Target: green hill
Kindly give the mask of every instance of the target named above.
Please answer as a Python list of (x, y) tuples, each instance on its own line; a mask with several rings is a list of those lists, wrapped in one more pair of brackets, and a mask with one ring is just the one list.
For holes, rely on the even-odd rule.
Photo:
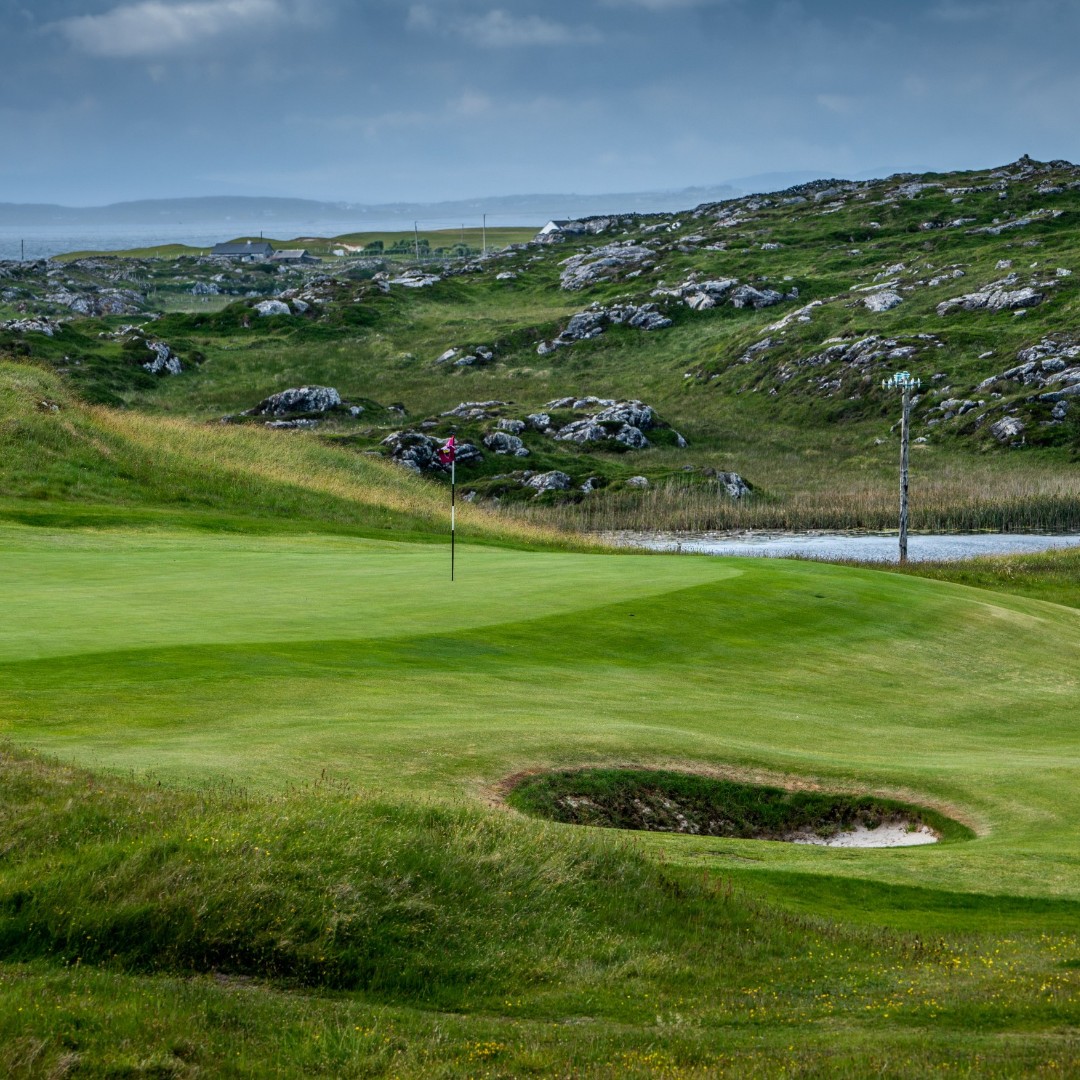
[[(1080, 522), (1069, 475), (1080, 444), (1070, 393), (1080, 377), (1077, 223), (1080, 171), (1065, 162), (1021, 162), (1001, 169), (852, 183), (823, 181), (783, 192), (699, 207), (682, 215), (615, 217), (591, 223), (596, 233), (511, 248), (487, 260), (429, 264), (438, 281), (419, 287), (373, 282), (370, 260), (284, 273), (267, 266), (228, 268), (210, 260), (87, 260), (69, 265), (69, 293), (101, 296), (125, 284), (172, 313), (142, 329), (170, 346), (185, 364), (181, 376), (150, 375), (142, 366), (146, 345), (117, 333), (121, 317), (68, 321), (52, 337), (9, 329), (0, 347), (57, 365), (90, 399), (203, 419), (244, 412), (271, 392), (306, 383), (335, 386), (349, 401), (403, 405), (405, 414), (369, 410), (358, 420), (327, 419), (320, 434), (347, 436), (373, 450), (390, 431), (433, 418), (429, 432), (442, 436), (454, 428), (477, 445), (498, 419), (522, 419), (559, 398), (641, 399), (690, 444), (680, 452), (662, 438), (645, 451), (627, 453), (615, 445), (560, 443), (528, 427), (521, 435), (534, 460), (513, 466), (497, 454), (465, 477), (480, 498), (535, 506), (514, 471), (559, 468), (578, 486), (593, 476), (602, 482), (588, 499), (564, 495), (558, 520), (602, 528), (660, 522), (674, 526), (883, 527), (892, 522), (897, 405), (879, 386), (883, 376), (903, 366), (924, 381), (915, 410), (915, 523), (919, 528), (1076, 527)], [(6, 293), (28, 312), (64, 310), (40, 299), (51, 294), (27, 269)], [(601, 310), (599, 334), (538, 354), (593, 304)], [(737, 471), (755, 486), (756, 498), (733, 507), (707, 471)], [(652, 303), (671, 326), (645, 331), (602, 314)], [(251, 305), (282, 292), (308, 304), (303, 313), (260, 318)], [(464, 401), (505, 401), (477, 424), (441, 416)], [(653, 491), (625, 494), (625, 480), (644, 474)], [(493, 355), (461, 365), (479, 346)], [(216, 294), (191, 295), (200, 281)], [(566, 259), (581, 262), (569, 278)]]

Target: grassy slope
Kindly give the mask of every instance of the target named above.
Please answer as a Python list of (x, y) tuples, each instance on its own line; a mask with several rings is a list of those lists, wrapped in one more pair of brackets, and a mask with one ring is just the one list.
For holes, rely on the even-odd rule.
[[(157, 1075), (629, 1075), (924, 1074), (945, 1069), (1059, 1075), (1077, 1067), (1076, 674), (1080, 614), (1057, 605), (862, 569), (467, 547), (453, 592), (438, 547), (401, 543), (442, 522), (439, 492), (312, 439), (150, 420), (80, 406), (43, 370), (6, 366), (0, 392), (1, 488), (8, 525), (1, 532), (0, 724), (18, 742), (106, 768), (183, 781), (179, 791), (91, 776), (12, 752), (0, 760), (0, 944), (0, 1068), (11, 1074)], [(687, 837), (589, 835), (483, 811), (496, 780), (521, 768), (586, 762), (709, 767), (770, 780), (796, 777), (934, 802), (973, 823), (979, 840), (901, 852), (821, 851)], [(474, 516), (468, 528), (520, 545), (532, 539)], [(192, 790), (213, 776), (276, 794)], [(1021, 589), (1053, 600), (1032, 566)], [(109, 532), (40, 528), (81, 522), (113, 525)], [(972, 583), (1000, 584), (1002, 573), (971, 569)]]
[[(43, 367), (0, 362), (0, 518), (33, 523), (170, 524), (217, 530), (292, 532), (337, 530), (357, 535), (443, 541), (448, 524), (445, 494), (436, 485), (416, 479), (380, 460), (353, 451), (343, 452), (294, 433), (156, 419), (81, 404), (61, 378)], [(462, 526), (478, 538), (525, 543), (558, 542), (554, 534), (498, 520), (466, 504), (458, 510)]]
[(1009, 920), (1008, 940), (984, 931), (1005, 921), (986, 910), (980, 936), (869, 933), (775, 910), (734, 889), (724, 870), (662, 866), (609, 834), (573, 832), (473, 811), (359, 800), (349, 790), (321, 789), (265, 800), (217, 790), (186, 794), (109, 780), (9, 753), (0, 753), (0, 813), (6, 841), (0, 868), (0, 1065), (7, 1075), (474, 1077), (545, 1075), (690, 1078), (717, 1075), (928, 1075), (962, 1061), (998, 1075), (1058, 1075), (1075, 1065), (1076, 942), (1068, 905)]

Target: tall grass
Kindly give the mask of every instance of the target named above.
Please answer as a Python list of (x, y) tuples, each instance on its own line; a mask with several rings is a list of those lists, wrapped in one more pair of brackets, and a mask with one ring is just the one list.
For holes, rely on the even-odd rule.
[[(572, 505), (508, 507), (505, 512), (519, 519), (590, 532), (629, 531), (854, 530), (889, 530), (898, 527), (898, 491), (895, 478), (838, 472), (831, 484), (823, 473), (801, 477), (770, 473), (766, 467), (756, 475), (761, 482), (755, 493), (739, 501), (733, 500), (720, 488), (673, 478), (644, 491), (614, 490)], [(950, 461), (913, 479), (910, 491), (911, 529), (924, 532), (1080, 532), (1080, 479), (1072, 471), (1033, 464), (1008, 469), (967, 459)]]
[[(50, 507), (77, 504), (147, 509), (202, 510), (295, 523), (307, 521), (313, 529), (328, 524), (370, 531), (449, 536), (449, 497), (444, 485), (416, 477), (378, 457), (333, 447), (303, 433), (195, 422), (87, 406), (76, 400), (58, 375), (35, 366), (0, 362), (0, 497)], [(461, 529), (476, 538), (518, 544), (565, 545), (571, 542), (548, 523), (510, 520), (482, 507), (464, 504), (457, 510)]]

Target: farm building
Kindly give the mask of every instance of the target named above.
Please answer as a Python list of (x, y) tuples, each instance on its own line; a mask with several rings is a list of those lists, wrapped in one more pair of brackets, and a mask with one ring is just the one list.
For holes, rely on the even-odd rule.
[(318, 258), (310, 254), (306, 249), (282, 249), (274, 251), (270, 257), (270, 261), (288, 265), (315, 264), (322, 261)]
[(274, 249), (270, 243), (263, 241), (253, 241), (249, 240), (241, 242), (230, 242), (215, 244), (211, 251), (211, 256), (231, 259), (248, 262), (262, 261), (271, 257), (274, 253)]

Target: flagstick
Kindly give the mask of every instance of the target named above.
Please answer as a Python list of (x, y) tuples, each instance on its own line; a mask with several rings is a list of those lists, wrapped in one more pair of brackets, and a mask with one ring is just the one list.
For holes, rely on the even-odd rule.
[(451, 581), (454, 582), (455, 550), (455, 541), (456, 529), (455, 525), (456, 483), (455, 469), (456, 463), (453, 459), (451, 462), (451, 489), (452, 493), (451, 506)]

